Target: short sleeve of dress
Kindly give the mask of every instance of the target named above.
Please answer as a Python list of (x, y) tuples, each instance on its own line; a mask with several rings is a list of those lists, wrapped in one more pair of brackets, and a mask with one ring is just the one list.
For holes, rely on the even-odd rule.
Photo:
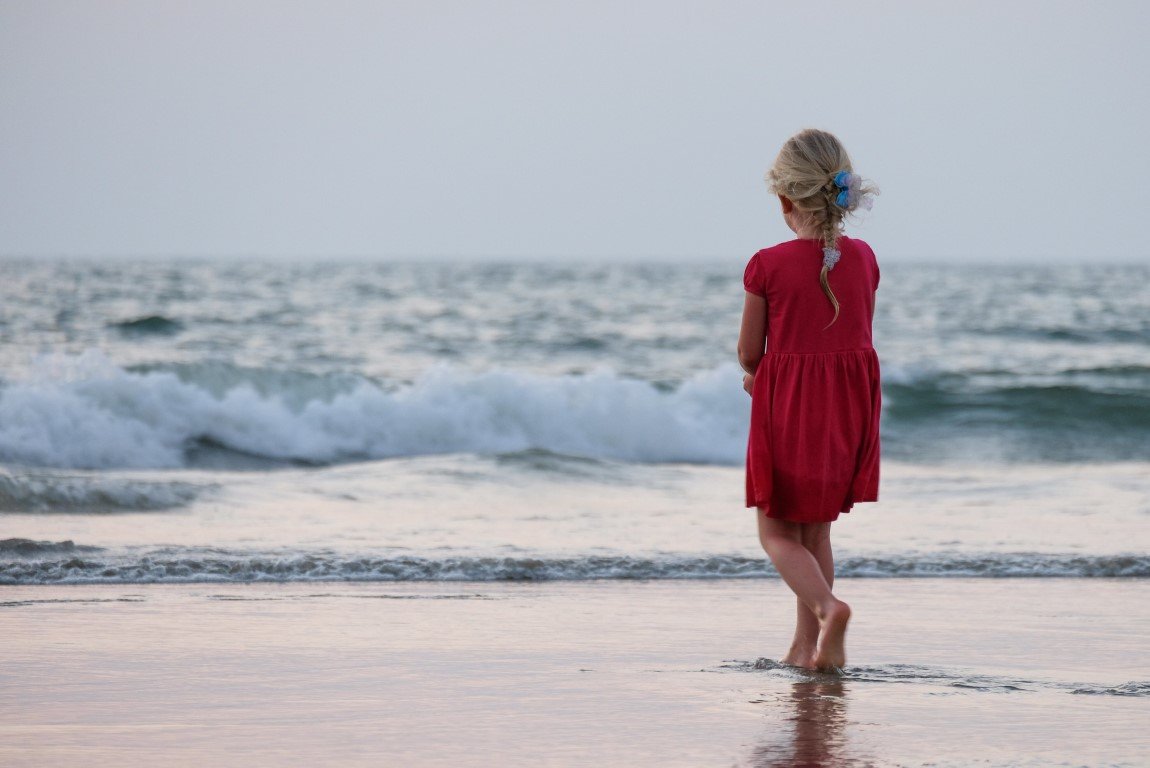
[(869, 263), (873, 278), (873, 287), (877, 290), (880, 280), (880, 271), (874, 251), (868, 244), (864, 243), (865, 251), (869, 259)]
[(765, 282), (761, 267), (759, 253), (756, 253), (749, 261), (744, 272), (743, 284), (746, 291), (764, 298), (766, 297)]

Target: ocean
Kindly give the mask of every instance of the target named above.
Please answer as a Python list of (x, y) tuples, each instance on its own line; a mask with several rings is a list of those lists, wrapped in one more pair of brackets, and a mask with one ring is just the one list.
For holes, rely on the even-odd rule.
[[(734, 357), (741, 292), (741, 262), (685, 264), (387, 263), (356, 261), (10, 259), (0, 263), (0, 583), (349, 580), (501, 580), (758, 578), (771, 576), (740, 494), (749, 404)], [(884, 376), (883, 475), (879, 504), (861, 505), (838, 525), (839, 572), (846, 576), (1149, 577), (1150, 479), (1150, 270), (1143, 266), (955, 266), (884, 264), (874, 331)]]

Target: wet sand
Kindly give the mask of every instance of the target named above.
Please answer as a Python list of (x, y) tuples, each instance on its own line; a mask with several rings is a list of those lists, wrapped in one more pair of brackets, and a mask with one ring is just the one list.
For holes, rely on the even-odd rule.
[(7, 766), (258, 765), (387, 765), (420, 766), (595, 765), (1140, 765), (1150, 750), (1145, 724), (1150, 721), (1150, 581), (1104, 579), (853, 579), (840, 581), (839, 592), (856, 611), (848, 637), (848, 669), (842, 678), (798, 672), (772, 663), (787, 650), (793, 600), (779, 580), (508, 583), (295, 583), (5, 587), (0, 590), (0, 764)]

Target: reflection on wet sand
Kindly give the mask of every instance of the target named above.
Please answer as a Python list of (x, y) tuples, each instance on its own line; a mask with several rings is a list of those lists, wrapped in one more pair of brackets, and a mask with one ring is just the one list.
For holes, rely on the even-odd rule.
[[(789, 734), (775, 730), (769, 735), (769, 740), (754, 748), (748, 763), (758, 768), (812, 766), (839, 766), (857, 764), (860, 760), (848, 754), (847, 709), (848, 686), (843, 680), (818, 674), (818, 679), (801, 680), (792, 684), (789, 696), (769, 702), (774, 707), (792, 707), (790, 715), (791, 730)], [(776, 722), (786, 722), (781, 716)]]

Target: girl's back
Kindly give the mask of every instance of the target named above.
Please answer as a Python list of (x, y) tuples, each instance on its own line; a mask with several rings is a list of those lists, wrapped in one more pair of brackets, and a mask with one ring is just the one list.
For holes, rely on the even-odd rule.
[(767, 353), (815, 353), (873, 349), (871, 326), (874, 306), (874, 296), (879, 280), (879, 271), (874, 253), (865, 242), (842, 235), (837, 239), (841, 258), (828, 275), (828, 280), (840, 304), (839, 318), (827, 328), (835, 314), (821, 288), (817, 276), (823, 258), (822, 243), (815, 239), (796, 239), (759, 251), (748, 263), (744, 277), (745, 290), (767, 299)]

